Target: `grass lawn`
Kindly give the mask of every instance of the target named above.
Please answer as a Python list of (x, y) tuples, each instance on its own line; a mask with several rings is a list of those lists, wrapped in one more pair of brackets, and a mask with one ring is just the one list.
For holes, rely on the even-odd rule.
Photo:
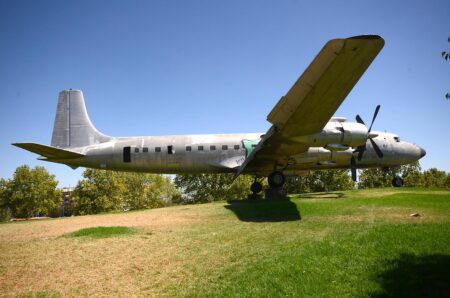
[[(67, 296), (226, 296), (263, 297), (282, 296), (345, 297), (450, 297), (450, 191), (388, 188), (380, 189), (297, 195), (288, 200), (234, 201), (173, 207), (135, 212), (0, 224), (0, 296), (50, 297)], [(420, 213), (419, 217), (409, 217), (413, 213)]]

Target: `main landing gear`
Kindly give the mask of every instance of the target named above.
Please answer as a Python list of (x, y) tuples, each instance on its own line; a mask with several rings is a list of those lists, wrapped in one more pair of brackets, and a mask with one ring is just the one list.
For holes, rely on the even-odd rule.
[(262, 184), (255, 179), (255, 180), (252, 184), (250, 188), (253, 194), (256, 195), (262, 191)]
[[(265, 194), (266, 198), (286, 197), (286, 192), (283, 187), (284, 183), (286, 182), (286, 178), (284, 174), (283, 173), (279, 171), (275, 171), (268, 176), (268, 183), (270, 187), (270, 188), (265, 191)], [(252, 195), (249, 196), (251, 197), (257, 197), (258, 195), (262, 190), (262, 184), (255, 179), (256, 180), (252, 183), (251, 187)]]

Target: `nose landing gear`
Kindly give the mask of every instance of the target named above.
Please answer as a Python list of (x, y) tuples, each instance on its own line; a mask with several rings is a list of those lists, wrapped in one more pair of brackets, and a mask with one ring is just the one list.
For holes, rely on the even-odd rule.
[(404, 183), (403, 179), (399, 176), (394, 176), (394, 178), (392, 180), (392, 185), (395, 187), (402, 187)]
[(275, 171), (268, 176), (268, 182), (271, 188), (279, 188), (283, 186), (285, 182), (286, 179), (284, 174), (282, 172), (276, 171)]

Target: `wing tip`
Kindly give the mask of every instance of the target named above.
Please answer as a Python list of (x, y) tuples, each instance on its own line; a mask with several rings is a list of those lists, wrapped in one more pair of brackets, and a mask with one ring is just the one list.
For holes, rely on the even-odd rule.
[(376, 35), (357, 35), (359, 36), (355, 36), (347, 38), (347, 40), (364, 40), (374, 42), (380, 45), (382, 49), (383, 45), (384, 47), (385, 41), (382, 36)]
[(381, 36), (377, 35), (356, 35), (358, 36), (353, 36), (346, 39), (384, 39)]

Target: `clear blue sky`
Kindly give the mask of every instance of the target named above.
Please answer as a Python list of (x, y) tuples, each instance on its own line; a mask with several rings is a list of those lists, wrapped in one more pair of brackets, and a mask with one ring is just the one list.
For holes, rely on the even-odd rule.
[(24, 164), (44, 166), (57, 177), (61, 186), (74, 186), (81, 176), (82, 169), (72, 170), (66, 166), (38, 161), (36, 155), (9, 145), (14, 142), (50, 143), (58, 92), (63, 89), (74, 88), (83, 90), (91, 119), (99, 131), (114, 136), (152, 135), (206, 133), (263, 132), (269, 128), (266, 116), (279, 99), (291, 86), (326, 42), (333, 38), (365, 34), (378, 34), (385, 38), (386, 46), (335, 114), (353, 120), (358, 113), (369, 122), (376, 104), (383, 106), (373, 129), (397, 132), (401, 138), (418, 144), (427, 150), (427, 156), (420, 161), (424, 170), (434, 166), (450, 172), (450, 102), (443, 97), (450, 89), (450, 61), (446, 63), (440, 56), (441, 51), (450, 49), (450, 1), (182, 1), (10, 1), (0, 0), (0, 177), (10, 178), (17, 166)]

